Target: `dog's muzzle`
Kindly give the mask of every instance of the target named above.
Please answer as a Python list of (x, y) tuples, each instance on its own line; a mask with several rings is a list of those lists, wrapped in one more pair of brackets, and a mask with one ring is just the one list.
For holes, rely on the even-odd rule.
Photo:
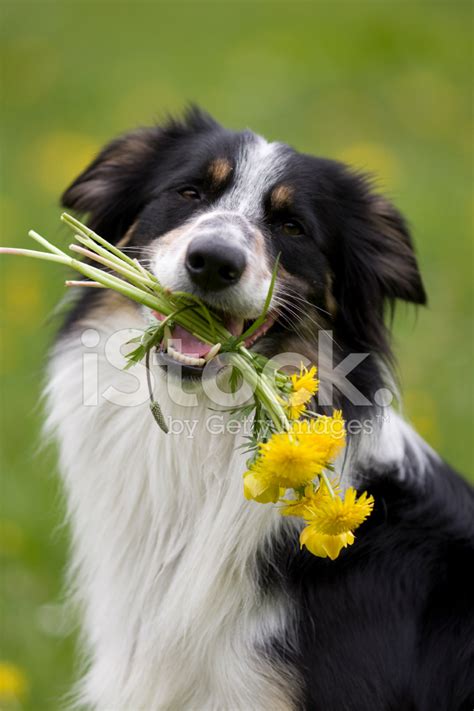
[(246, 253), (243, 247), (239, 244), (228, 240), (214, 232), (206, 232), (195, 237), (190, 243), (187, 250), (185, 261), (185, 266), (191, 281), (203, 291), (218, 291), (236, 284), (240, 279), (245, 270), (247, 263)]

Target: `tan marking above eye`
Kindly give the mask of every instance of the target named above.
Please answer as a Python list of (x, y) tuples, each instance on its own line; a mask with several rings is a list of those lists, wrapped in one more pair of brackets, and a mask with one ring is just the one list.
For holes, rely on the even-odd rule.
[(279, 185), (272, 191), (271, 198), (271, 204), (274, 209), (279, 209), (290, 206), (294, 193), (294, 189), (292, 186), (284, 185)]
[(209, 174), (214, 184), (220, 184), (224, 182), (228, 177), (232, 170), (232, 165), (228, 159), (224, 158), (217, 158), (210, 164), (209, 169)]

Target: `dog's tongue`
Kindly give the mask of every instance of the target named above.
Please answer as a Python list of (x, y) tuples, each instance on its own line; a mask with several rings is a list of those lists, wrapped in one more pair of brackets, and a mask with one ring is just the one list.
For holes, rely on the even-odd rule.
[(179, 325), (175, 325), (172, 331), (172, 344), (175, 349), (183, 354), (196, 357), (204, 357), (210, 350), (211, 346), (203, 342)]
[[(204, 357), (210, 350), (212, 346), (202, 341), (178, 324), (175, 324), (172, 330), (171, 338), (174, 349), (185, 355), (197, 357)], [(230, 317), (224, 320), (225, 327), (229, 330), (232, 335), (236, 336), (241, 334), (243, 329), (244, 320), (233, 317)], [(156, 318), (161, 321), (166, 317), (155, 311), (153, 313)]]

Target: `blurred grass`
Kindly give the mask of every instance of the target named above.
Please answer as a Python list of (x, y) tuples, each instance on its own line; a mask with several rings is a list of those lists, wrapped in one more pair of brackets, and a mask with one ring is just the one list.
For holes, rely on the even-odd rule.
[[(57, 197), (105, 141), (131, 126), (148, 123), (194, 99), (231, 128), (248, 126), (270, 138), (288, 142), (301, 150), (342, 158), (379, 174), (382, 186), (406, 214), (412, 226), (430, 299), (430, 308), (417, 313), (401, 308), (396, 323), (396, 339), (407, 414), (426, 438), (455, 466), (472, 477), (472, 254), (471, 138), (472, 4), (468, 2), (207, 2), (13, 2), (2, 0), (1, 54), (3, 109), (0, 209), (2, 242), (25, 246), (30, 226), (59, 239)], [(66, 534), (62, 526), (62, 506), (53, 452), (37, 453), (42, 416), (39, 402), (45, 355), (54, 330), (47, 318), (64, 291), (57, 270), (46, 265), (2, 260), (2, 478), (0, 522), (2, 651), (0, 658), (17, 666), (29, 688), (18, 691), (21, 707), (34, 711), (59, 709), (73, 674), (73, 637), (62, 602), (61, 573), (66, 561)], [(0, 709), (16, 706), (0, 696)], [(7, 684), (0, 665), (0, 686)]]

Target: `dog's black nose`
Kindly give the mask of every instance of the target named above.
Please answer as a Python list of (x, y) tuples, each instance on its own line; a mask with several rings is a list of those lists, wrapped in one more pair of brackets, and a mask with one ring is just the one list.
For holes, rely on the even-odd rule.
[(188, 248), (186, 258), (186, 268), (193, 282), (201, 288), (207, 290), (221, 290), (238, 282), (246, 267), (246, 258), (243, 249), (237, 245), (233, 245), (221, 238), (215, 236), (201, 235), (193, 240)]

